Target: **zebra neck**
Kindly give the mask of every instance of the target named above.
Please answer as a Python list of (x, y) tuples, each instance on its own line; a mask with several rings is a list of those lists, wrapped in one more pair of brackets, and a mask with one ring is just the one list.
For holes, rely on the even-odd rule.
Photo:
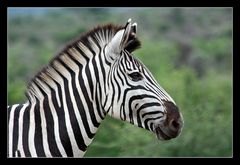
[[(31, 105), (38, 106), (39, 112), (38, 118), (46, 121), (46, 131), (41, 133), (47, 135), (49, 139), (46, 143), (53, 147), (54, 153), (51, 151), (47, 152), (55, 156), (65, 155), (70, 156), (81, 156), (86, 151), (87, 147), (91, 142), (101, 122), (106, 116), (103, 106), (106, 101), (106, 78), (108, 74), (109, 64), (106, 63), (105, 57), (103, 54), (102, 44), (98, 45), (92, 43), (90, 48), (83, 45), (80, 41), (77, 45), (70, 47), (61, 53), (33, 78), (29, 84), (26, 95)], [(47, 142), (52, 140), (59, 142), (54, 145), (54, 143), (47, 143)], [(43, 140), (47, 138), (38, 137)], [(42, 131), (45, 129), (42, 126)]]
[[(29, 123), (34, 123), (33, 125), (26, 127), (24, 132), (28, 132), (29, 144), (25, 144), (32, 149), (27, 150), (20, 146), (16, 149), (20, 151), (20, 155), (31, 156), (39, 156), (43, 157), (48, 156), (74, 156), (79, 157), (83, 156), (94, 137), (95, 134), (101, 122), (105, 117), (106, 115), (102, 108), (101, 100), (102, 96), (100, 84), (93, 81), (91, 85), (82, 78), (79, 77), (79, 75), (83, 76), (82, 70), (68, 71), (62, 69), (61, 74), (52, 68), (48, 68), (50, 74), (41, 74), (45, 81), (36, 78), (36, 82), (31, 85), (34, 87), (34, 93), (29, 101), (29, 105), (23, 110), (25, 115), (24, 121), (29, 121)], [(51, 79), (46, 76), (52, 76)]]
[[(55, 87), (50, 88), (44, 87), (41, 92), (45, 91), (43, 95), (40, 97), (39, 102), (40, 110), (44, 111), (45, 116), (52, 114), (52, 120), (46, 117), (46, 123), (47, 127), (54, 127), (51, 132), (46, 131), (48, 135), (55, 133), (51, 137), (55, 138), (54, 140), (58, 141), (62, 139), (66, 139), (62, 143), (62, 148), (58, 155), (62, 155), (73, 156), (82, 156), (85, 152), (93, 139), (96, 132), (101, 122), (105, 117), (106, 115), (102, 109), (101, 102), (101, 92), (99, 85), (94, 83), (91, 85), (87, 84), (90, 82), (85, 82), (83, 78), (79, 78), (77, 75), (83, 75), (82, 73), (78, 73), (75, 75), (70, 73), (71, 78), (66, 76), (62, 81), (58, 81)], [(53, 131), (56, 129), (59, 129), (59, 139), (56, 138), (57, 131)], [(55, 125), (59, 125), (58, 128), (54, 126)], [(69, 141), (65, 143), (67, 138)], [(72, 151), (68, 148), (71, 147)], [(50, 123), (54, 124), (51, 126)], [(51, 114), (46, 113), (51, 112)]]

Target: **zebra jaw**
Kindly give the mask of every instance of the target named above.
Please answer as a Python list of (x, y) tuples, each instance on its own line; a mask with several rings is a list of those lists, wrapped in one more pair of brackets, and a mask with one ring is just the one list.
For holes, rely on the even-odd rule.
[(165, 133), (163, 131), (160, 127), (156, 127), (155, 129), (155, 133), (159, 141), (160, 140), (169, 140), (172, 138), (170, 137)]
[(171, 138), (175, 138), (179, 136), (181, 132), (181, 128), (176, 131), (171, 130), (170, 128), (167, 128), (163, 125), (159, 124), (155, 126), (155, 128), (154, 132), (156, 135), (159, 141), (160, 140), (164, 140), (162, 141), (173, 139)]

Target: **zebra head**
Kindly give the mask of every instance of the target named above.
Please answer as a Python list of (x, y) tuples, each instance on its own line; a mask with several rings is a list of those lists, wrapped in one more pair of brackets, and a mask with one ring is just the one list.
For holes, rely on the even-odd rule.
[(109, 68), (106, 84), (108, 90), (106, 91), (107, 100), (104, 106), (105, 111), (111, 116), (118, 119), (129, 122), (139, 127), (144, 128), (156, 134), (157, 138), (160, 140), (168, 140), (177, 137), (181, 132), (183, 125), (183, 118), (179, 110), (174, 101), (164, 89), (159, 85), (150, 72), (137, 58), (133, 56), (132, 52), (141, 45), (136, 36), (137, 24), (135, 23), (131, 24), (131, 19), (129, 19), (124, 28), (121, 29), (115, 33), (111, 40), (105, 47), (105, 55), (111, 64)]

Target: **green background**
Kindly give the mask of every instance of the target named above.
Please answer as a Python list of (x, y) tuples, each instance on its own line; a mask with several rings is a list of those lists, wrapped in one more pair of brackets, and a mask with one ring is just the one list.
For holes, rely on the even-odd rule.
[(124, 122), (107, 117), (102, 123), (92, 143), (84, 157), (232, 157), (232, 151), (232, 8), (226, 8), (47, 8), (8, 8), (8, 104), (23, 103), (26, 99), (24, 94), (27, 82), (32, 77), (71, 39), (99, 24), (112, 23), (124, 25), (129, 18), (138, 23), (138, 36), (142, 42), (142, 48), (135, 51), (134, 55), (140, 59), (149, 69), (162, 87), (168, 92), (178, 105), (183, 115), (185, 124), (180, 137), (167, 142), (158, 141), (153, 133)]

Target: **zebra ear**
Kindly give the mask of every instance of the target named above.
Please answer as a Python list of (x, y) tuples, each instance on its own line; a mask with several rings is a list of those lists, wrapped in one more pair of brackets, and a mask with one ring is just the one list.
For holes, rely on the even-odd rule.
[(131, 26), (131, 30), (129, 35), (127, 43), (124, 45), (124, 49), (125, 49), (129, 52), (131, 53), (132, 52), (137, 49), (141, 47), (141, 43), (136, 36), (137, 27), (137, 23), (133, 23)]
[(124, 30), (124, 32), (122, 36), (121, 41), (119, 46), (120, 50), (124, 49), (126, 44), (127, 44), (129, 37), (132, 27), (131, 22), (131, 17), (126, 24)]
[(129, 37), (131, 30), (136, 31), (135, 24), (134, 25), (132, 28), (131, 23), (131, 19), (129, 19), (124, 28), (120, 30), (116, 33), (112, 39), (107, 45), (105, 49), (107, 52), (105, 53), (113, 54), (117, 55), (118, 54), (124, 49), (128, 42)]

